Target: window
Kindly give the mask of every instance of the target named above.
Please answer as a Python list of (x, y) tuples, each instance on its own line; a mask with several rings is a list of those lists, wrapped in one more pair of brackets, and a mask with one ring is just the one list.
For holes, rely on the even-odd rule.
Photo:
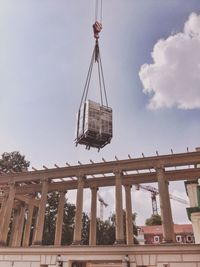
[(160, 241), (160, 237), (158, 236), (154, 236), (154, 243), (159, 243)]
[(187, 235), (186, 237), (186, 241), (189, 243), (192, 243), (193, 241), (193, 239), (191, 235)]
[(71, 266), (74, 267), (86, 267), (86, 262), (77, 261), (73, 261)]
[(181, 235), (177, 235), (176, 237), (176, 241), (181, 243), (182, 241), (182, 236)]

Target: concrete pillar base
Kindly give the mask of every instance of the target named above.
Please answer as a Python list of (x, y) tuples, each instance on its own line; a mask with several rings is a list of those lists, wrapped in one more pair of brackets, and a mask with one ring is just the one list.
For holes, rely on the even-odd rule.
[(40, 241), (36, 241), (31, 245), (34, 246), (42, 246), (42, 242)]
[(125, 241), (122, 239), (120, 240), (116, 240), (114, 244), (115, 246), (120, 245), (125, 245)]
[(73, 240), (72, 245), (76, 245), (74, 246), (78, 245), (82, 245), (82, 241), (74, 241)]
[(194, 235), (195, 239), (195, 244), (200, 244), (200, 212), (195, 212), (191, 214), (191, 220), (193, 228)]
[(0, 246), (3, 247), (8, 245), (3, 241), (0, 241)]
[(173, 241), (175, 240), (163, 240), (162, 244), (163, 243), (164, 244), (175, 243), (177, 243)]

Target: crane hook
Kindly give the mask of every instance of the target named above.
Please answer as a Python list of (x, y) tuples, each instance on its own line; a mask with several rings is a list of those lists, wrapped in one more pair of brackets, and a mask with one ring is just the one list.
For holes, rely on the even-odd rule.
[(99, 39), (99, 33), (101, 32), (102, 28), (102, 24), (100, 22), (96, 21), (95, 22), (93, 25), (94, 38), (97, 40)]

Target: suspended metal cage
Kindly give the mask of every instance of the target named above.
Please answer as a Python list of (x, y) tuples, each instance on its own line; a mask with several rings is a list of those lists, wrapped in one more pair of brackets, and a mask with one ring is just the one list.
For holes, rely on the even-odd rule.
[[(78, 113), (77, 114), (77, 122), (76, 133), (75, 144), (85, 145), (88, 150), (91, 147), (98, 148), (99, 150), (109, 143), (110, 143), (113, 134), (112, 125), (112, 109), (108, 105), (107, 96), (106, 92), (102, 66), (99, 47), (98, 40), (96, 41), (86, 81)], [(101, 99), (100, 103), (95, 102), (87, 99), (88, 92), (92, 73), (93, 66), (96, 61), (98, 66), (98, 71), (100, 94)]]
[(108, 107), (100, 105), (100, 104), (90, 100), (87, 100), (82, 106), (77, 115), (77, 119), (76, 142), (77, 146), (79, 144), (86, 145), (87, 150), (91, 147), (94, 147), (99, 149), (102, 148), (111, 141), (112, 137), (112, 109)]

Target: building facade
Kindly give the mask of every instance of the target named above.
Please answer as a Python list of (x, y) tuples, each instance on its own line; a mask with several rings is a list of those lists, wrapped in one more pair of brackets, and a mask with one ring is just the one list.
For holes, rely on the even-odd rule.
[[(162, 225), (155, 225), (151, 226), (141, 226), (138, 228), (139, 242), (143, 244), (154, 244), (154, 245), (163, 243), (164, 241), (163, 236), (163, 232)], [(195, 242), (194, 237), (192, 226), (192, 224), (174, 224), (174, 228), (175, 240), (177, 243), (184, 244), (191, 244)]]

